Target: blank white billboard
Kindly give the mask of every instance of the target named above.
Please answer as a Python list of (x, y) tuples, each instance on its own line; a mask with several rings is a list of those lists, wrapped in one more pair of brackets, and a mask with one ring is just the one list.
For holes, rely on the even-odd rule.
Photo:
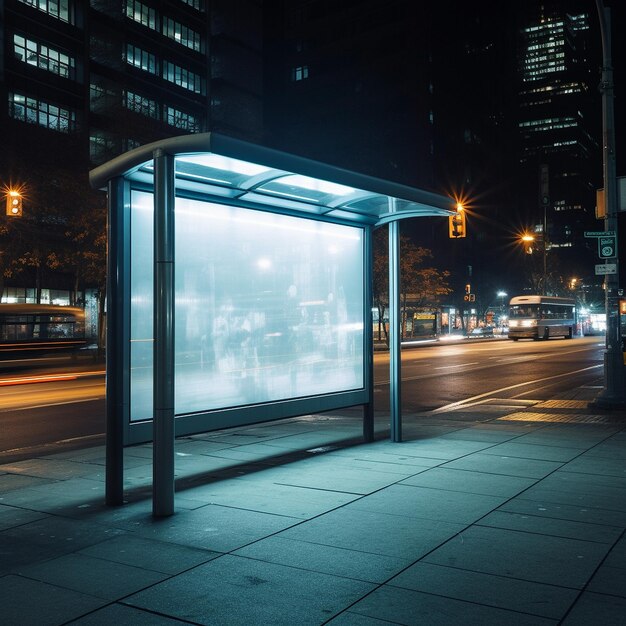
[[(180, 415), (359, 389), (364, 387), (364, 234), (362, 228), (176, 197), (175, 212), (176, 249), (175, 256), (175, 414)], [(131, 421), (152, 419), (153, 277), (153, 195), (135, 190), (131, 193)]]

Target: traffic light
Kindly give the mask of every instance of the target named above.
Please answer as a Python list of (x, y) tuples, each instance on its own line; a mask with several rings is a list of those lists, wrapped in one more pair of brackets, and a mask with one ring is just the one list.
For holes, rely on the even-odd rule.
[(449, 216), (449, 238), (458, 238), (466, 236), (466, 216), (463, 207), (457, 205), (457, 210), (454, 214)]
[(6, 215), (13, 217), (22, 217), (22, 201), (23, 201), (21, 193), (14, 191), (8, 191), (6, 198)]

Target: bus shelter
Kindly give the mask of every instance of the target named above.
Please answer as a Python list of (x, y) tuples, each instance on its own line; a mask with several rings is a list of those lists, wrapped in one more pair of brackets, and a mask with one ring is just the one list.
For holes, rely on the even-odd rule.
[(392, 440), (401, 441), (399, 307), (399, 219), (411, 217), (451, 215), (456, 205), (451, 198), (363, 175), (213, 133), (170, 138), (134, 149), (91, 171), (91, 186), (108, 190), (109, 236), (107, 311), (107, 372), (106, 499), (109, 504), (123, 503), (123, 446), (153, 440), (153, 513), (160, 517), (174, 512), (174, 436), (178, 436), (362, 404), (364, 439), (373, 440), (372, 229), (389, 222), (391, 363), (390, 382)]

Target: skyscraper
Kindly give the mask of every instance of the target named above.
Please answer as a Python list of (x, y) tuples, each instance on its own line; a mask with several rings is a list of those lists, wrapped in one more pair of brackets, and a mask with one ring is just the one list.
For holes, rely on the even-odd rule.
[(598, 91), (599, 71), (598, 46), (591, 43), (599, 38), (596, 15), (590, 13), (592, 4), (554, 1), (521, 3), (518, 42), (519, 107), (518, 112), (520, 183), (522, 206), (536, 235), (542, 239), (555, 272), (562, 274), (565, 268), (574, 276), (582, 274), (593, 279), (594, 243), (584, 239), (584, 231), (602, 228), (595, 218), (595, 190), (601, 186), (601, 155), (599, 145), (601, 115)]
[[(81, 185), (86, 194), (88, 169), (135, 147), (169, 136), (208, 131), (215, 131), (252, 141), (262, 138), (262, 5), (254, 0), (240, 0), (236, 3), (223, 0), (44, 0), (3, 0), (0, 4), (0, 134), (3, 143), (0, 153), (0, 189), (19, 184), (25, 191), (23, 226), (42, 228), (42, 240), (60, 229), (73, 211), (89, 210), (73, 191)], [(45, 256), (32, 263), (28, 245), (34, 245), (25, 234), (22, 248), (0, 259), (4, 270), (19, 257), (30, 260), (21, 266), (20, 281), (33, 281), (28, 275), (33, 266), (40, 268)], [(20, 230), (15, 220), (8, 226)], [(73, 203), (63, 197), (73, 195)]]

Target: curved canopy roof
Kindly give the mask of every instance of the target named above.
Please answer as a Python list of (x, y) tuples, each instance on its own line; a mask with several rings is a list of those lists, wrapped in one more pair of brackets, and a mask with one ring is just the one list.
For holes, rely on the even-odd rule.
[(91, 171), (89, 180), (94, 188), (103, 188), (110, 179), (121, 177), (153, 185), (153, 158), (155, 154), (169, 154), (175, 157), (175, 189), (286, 209), (285, 211), (313, 214), (368, 224), (379, 225), (402, 218), (425, 216), (447, 216), (455, 211), (456, 204), (452, 198), (368, 176), (214, 133), (206, 133), (175, 137), (145, 145), (123, 154)]

